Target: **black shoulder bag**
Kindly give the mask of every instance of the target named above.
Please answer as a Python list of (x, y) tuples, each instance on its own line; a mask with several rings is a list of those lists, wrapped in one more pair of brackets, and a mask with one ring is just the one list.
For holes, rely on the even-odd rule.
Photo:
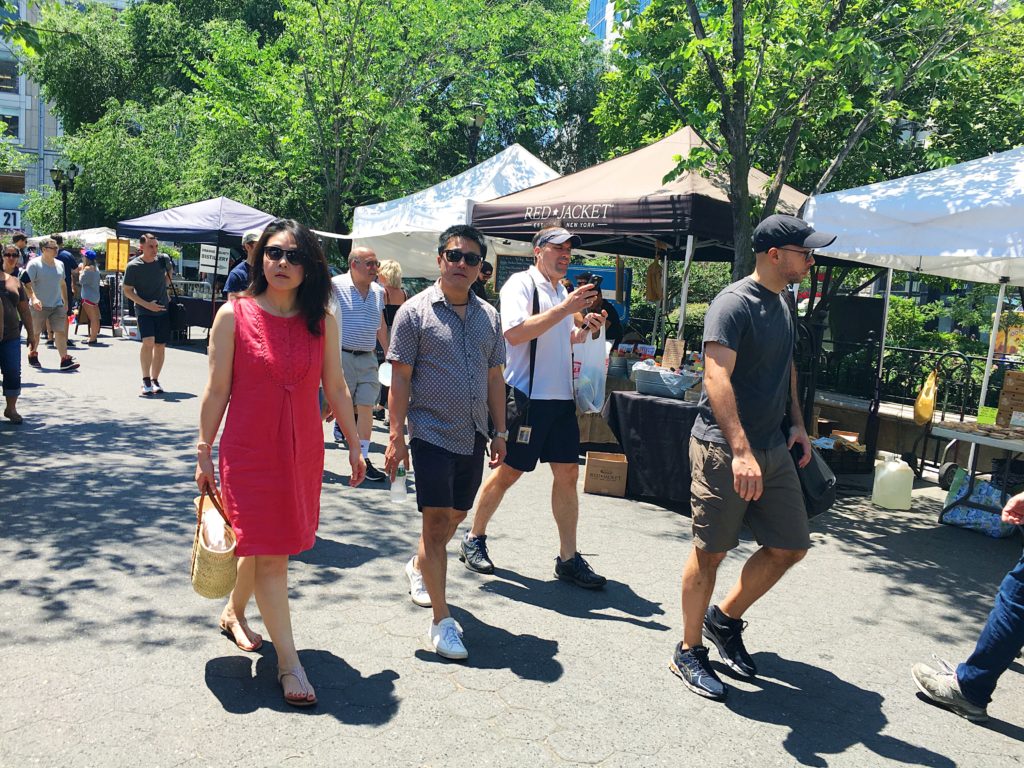
[[(506, 425), (510, 440), (515, 440), (520, 426), (529, 426), (529, 408), (533, 385), (536, 354), (538, 339), (534, 338), (530, 343), (528, 387), (528, 392), (524, 393), (515, 387), (507, 386)], [(539, 313), (539, 297), (535, 286), (533, 297), (532, 311), (531, 316)]]
[[(811, 445), (811, 461), (804, 467), (800, 467), (799, 462), (803, 455), (800, 446), (795, 444), (791, 452), (797, 471), (805, 503), (806, 515), (810, 518), (830, 509), (836, 501), (836, 492), (837, 478), (832, 470), (817, 450)], [(798, 318), (795, 304), (787, 289), (785, 293), (785, 300), (790, 312), (794, 328), (794, 335), (798, 332)], [(787, 412), (782, 427), (787, 442), (789, 437), (790, 418)], [(797, 403), (789, 402), (790, 410), (799, 407)]]

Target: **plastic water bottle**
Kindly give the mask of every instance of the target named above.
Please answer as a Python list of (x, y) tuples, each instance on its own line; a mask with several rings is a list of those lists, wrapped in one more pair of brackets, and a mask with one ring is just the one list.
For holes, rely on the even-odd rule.
[(390, 496), (392, 503), (401, 504), (406, 503), (407, 499), (407, 493), (406, 472), (404, 466), (399, 466), (397, 470), (395, 478), (392, 482), (390, 488)]

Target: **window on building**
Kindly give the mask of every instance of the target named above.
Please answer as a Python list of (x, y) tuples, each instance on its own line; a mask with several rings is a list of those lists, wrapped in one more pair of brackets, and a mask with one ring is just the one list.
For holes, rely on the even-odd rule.
[(24, 194), (26, 190), (25, 181), (25, 172), (10, 172), (12, 173), (0, 174), (0, 193), (7, 193)]
[(0, 60), (0, 94), (19, 94), (20, 90), (20, 84), (19, 71), (17, 62), (10, 60)]
[(3, 137), (8, 138), (20, 139), (20, 115), (0, 114), (0, 120), (7, 125), (3, 133)]
[(602, 39), (606, 38), (607, 26), (606, 19), (608, 0), (591, 0), (587, 15), (587, 25), (590, 30), (597, 38)]

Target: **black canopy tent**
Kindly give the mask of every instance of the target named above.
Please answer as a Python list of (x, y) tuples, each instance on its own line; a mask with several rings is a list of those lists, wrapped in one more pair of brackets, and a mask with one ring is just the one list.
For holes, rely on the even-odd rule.
[[(118, 237), (137, 237), (149, 232), (162, 239), (180, 243), (200, 243), (226, 247), (239, 246), (244, 232), (254, 229), (261, 230), (277, 217), (225, 197), (219, 197), (162, 210), (139, 217), (118, 222), (116, 228)], [(210, 315), (211, 323), (216, 310), (216, 296), (211, 296)], [(214, 281), (218, 278), (216, 259), (214, 265)]]
[[(693, 129), (687, 126), (660, 141), (592, 167), (485, 203), (474, 204), (471, 223), (489, 235), (527, 241), (545, 224), (555, 221), (581, 237), (585, 249), (614, 254), (685, 262), (681, 302), (684, 306), (691, 261), (733, 262), (732, 206), (728, 196), (728, 174), (717, 171), (688, 171), (666, 183), (664, 177), (695, 149), (709, 147)], [(778, 206), (779, 211), (795, 214), (807, 197), (791, 187), (783, 187)], [(753, 195), (763, 195), (770, 181), (768, 175), (751, 168), (748, 183)], [(663, 271), (663, 281), (667, 279), (667, 262)]]

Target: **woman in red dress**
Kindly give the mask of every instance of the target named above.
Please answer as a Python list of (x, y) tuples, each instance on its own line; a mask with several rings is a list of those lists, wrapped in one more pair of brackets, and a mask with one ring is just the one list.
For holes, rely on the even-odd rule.
[(292, 220), (276, 220), (267, 226), (256, 246), (257, 262), (250, 291), (219, 309), (212, 328), (209, 350), (210, 374), (201, 405), (196, 480), (199, 487), (217, 488), (211, 449), (226, 409), (227, 417), (218, 452), (223, 501), (237, 538), (237, 582), (220, 617), (220, 627), (244, 651), (255, 651), (263, 639), (248, 627), (244, 611), (253, 594), (278, 657), (278, 677), (289, 705), (311, 706), (317, 699), (300, 663), (293, 638), (288, 599), (287, 558), (313, 547), (318, 521), (324, 458), (324, 441), (318, 396), (319, 386), (338, 419), (350, 449), (351, 486), (359, 485), (365, 474), (349, 391), (341, 369), (337, 321), (326, 317), (331, 281), (325, 258), (316, 239), (306, 227)]

